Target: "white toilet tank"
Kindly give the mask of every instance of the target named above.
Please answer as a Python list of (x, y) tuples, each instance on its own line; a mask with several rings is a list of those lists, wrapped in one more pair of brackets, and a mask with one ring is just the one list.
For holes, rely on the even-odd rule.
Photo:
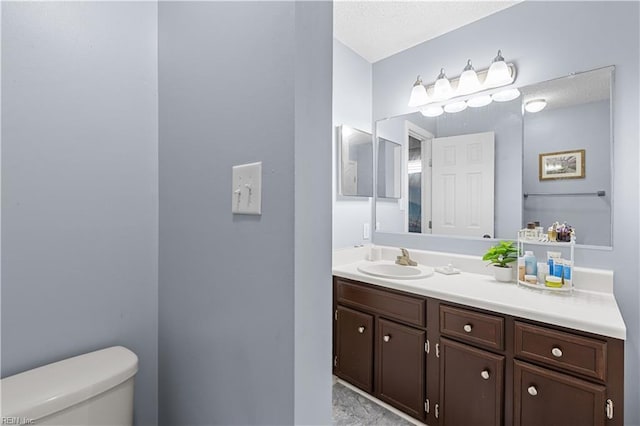
[(115, 346), (64, 360), (24, 372), (0, 380), (0, 409), (3, 424), (26, 425), (86, 425), (131, 426), (133, 419), (133, 403), (134, 377), (138, 368), (138, 358), (132, 351), (121, 346)]

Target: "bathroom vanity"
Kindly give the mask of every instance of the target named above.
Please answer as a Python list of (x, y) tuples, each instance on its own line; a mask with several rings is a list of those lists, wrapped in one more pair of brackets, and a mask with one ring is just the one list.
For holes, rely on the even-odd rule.
[(624, 341), (626, 330), (612, 294), (578, 290), (572, 295), (547, 294), (496, 282), (484, 275), (464, 272), (454, 276), (435, 275), (419, 280), (395, 280), (369, 276), (358, 271), (358, 261), (334, 266), (334, 374), (364, 391), (429, 425), (623, 425)]

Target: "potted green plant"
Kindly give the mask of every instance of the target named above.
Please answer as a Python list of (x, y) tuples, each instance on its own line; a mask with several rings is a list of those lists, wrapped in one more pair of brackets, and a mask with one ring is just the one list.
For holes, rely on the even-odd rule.
[(512, 280), (513, 274), (510, 263), (517, 261), (518, 255), (518, 250), (512, 241), (501, 241), (496, 245), (491, 247), (483, 256), (483, 260), (491, 262), (487, 265), (492, 265), (493, 267), (495, 279), (502, 282), (508, 282)]

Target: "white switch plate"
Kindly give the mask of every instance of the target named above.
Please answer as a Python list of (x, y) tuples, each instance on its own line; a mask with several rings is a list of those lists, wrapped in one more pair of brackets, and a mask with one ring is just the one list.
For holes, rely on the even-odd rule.
[(261, 215), (262, 162), (253, 163), (233, 166), (232, 173), (232, 212), (235, 214), (242, 214)]
[(368, 240), (370, 237), (370, 224), (368, 223), (364, 223), (363, 226), (363, 239)]

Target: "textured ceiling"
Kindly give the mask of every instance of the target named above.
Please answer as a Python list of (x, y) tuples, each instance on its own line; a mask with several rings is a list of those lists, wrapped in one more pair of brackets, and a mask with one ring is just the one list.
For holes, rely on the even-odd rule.
[(566, 107), (605, 100), (610, 98), (611, 74), (611, 68), (608, 67), (600, 69), (577, 74), (532, 85), (521, 89), (523, 97), (523, 103), (536, 99), (545, 99), (547, 103), (546, 110)]
[(423, 0), (403, 1), (376, 0), (367, 1), (334, 0), (334, 37), (372, 63), (458, 28), (518, 3), (518, 1), (428, 1)]

